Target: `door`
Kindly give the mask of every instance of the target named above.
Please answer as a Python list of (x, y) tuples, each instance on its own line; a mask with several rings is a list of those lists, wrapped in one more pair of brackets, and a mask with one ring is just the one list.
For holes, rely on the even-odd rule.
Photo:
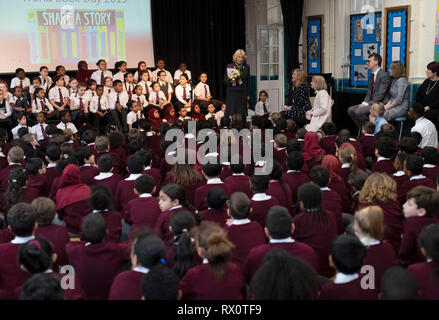
[(257, 25), (257, 32), (257, 95), (262, 90), (268, 91), (269, 99), (269, 112), (278, 112), (283, 110), (284, 102), (284, 45), (283, 26), (271, 26)]

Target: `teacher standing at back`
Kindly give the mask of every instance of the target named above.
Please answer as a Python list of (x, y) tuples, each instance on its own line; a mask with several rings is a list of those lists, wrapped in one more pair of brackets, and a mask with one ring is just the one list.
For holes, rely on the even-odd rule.
[(247, 116), (247, 101), (249, 96), (250, 84), (250, 68), (246, 62), (246, 54), (244, 50), (238, 49), (233, 56), (233, 63), (227, 65), (225, 77), (225, 84), (227, 88), (226, 99), (226, 105), (225, 118), (226, 124), (229, 124), (231, 115), (240, 114), (245, 120)]

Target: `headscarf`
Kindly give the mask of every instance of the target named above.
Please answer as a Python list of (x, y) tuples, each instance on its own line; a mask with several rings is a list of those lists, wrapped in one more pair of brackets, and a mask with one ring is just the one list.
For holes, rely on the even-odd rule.
[(171, 117), (170, 113), (173, 108), (175, 112), (175, 110), (173, 106), (168, 106), (165, 111), (165, 114), (164, 119), (171, 122), (176, 122), (178, 121), (178, 117), (176, 115), (175, 117), (175, 113), (174, 113), (174, 117)]
[(318, 158), (318, 157), (326, 154), (324, 150), (320, 147), (318, 139), (317, 133), (313, 132), (307, 132), (305, 136), (302, 151), (303, 156), (305, 161), (309, 161)]
[(78, 71), (75, 77), (80, 83), (86, 83), (90, 80), (92, 73), (92, 71), (91, 70), (87, 70), (83, 71), (81, 69), (82, 66), (88, 66), (87, 62), (83, 60), (78, 63)]
[(64, 170), (60, 180), (59, 190), (57, 191), (56, 196), (57, 210), (60, 210), (74, 203), (89, 199), (91, 195), (91, 191), (90, 187), (86, 185), (81, 183), (80, 178), (80, 170), (78, 166), (70, 164)]
[(201, 111), (199, 112), (195, 112), (195, 109), (193, 109), (193, 111), (192, 118), (198, 120), (204, 120), (205, 118), (205, 117), (201, 112)]
[(340, 167), (341, 165), (340, 161), (334, 156), (332, 155), (327, 155), (323, 158), (322, 162), (322, 166), (328, 169), (330, 173), (331, 182), (332, 181), (341, 181), (344, 179), (338, 175), (337, 171)]
[(151, 121), (152, 127), (152, 131), (156, 131), (158, 128), (163, 122), (163, 120), (162, 119), (158, 119), (154, 117), (154, 114), (157, 109), (153, 108), (148, 111), (148, 120)]

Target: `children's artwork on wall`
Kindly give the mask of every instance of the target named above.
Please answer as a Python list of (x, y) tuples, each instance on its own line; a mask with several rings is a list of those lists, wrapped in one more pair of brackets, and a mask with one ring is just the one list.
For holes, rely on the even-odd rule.
[(323, 16), (312, 16), (307, 18), (307, 70), (308, 74), (322, 74), (323, 70)]
[(374, 53), (380, 54), (381, 50), (382, 14), (381, 12), (377, 12), (370, 14), (358, 14), (350, 16), (350, 85), (353, 87), (368, 87), (368, 80), (371, 73), (367, 68), (367, 61), (369, 56)]
[(439, 3), (438, 5), (438, 9), (436, 15), (436, 29), (435, 46), (435, 61), (439, 61)]
[(409, 73), (409, 49), (408, 45), (410, 42), (410, 16), (411, 6), (401, 6), (397, 7), (385, 8), (385, 12), (384, 19), (385, 23), (384, 28), (385, 28), (384, 57), (383, 57), (385, 69), (390, 70), (390, 64), (394, 61), (401, 61), (404, 65), (406, 69), (406, 77)]

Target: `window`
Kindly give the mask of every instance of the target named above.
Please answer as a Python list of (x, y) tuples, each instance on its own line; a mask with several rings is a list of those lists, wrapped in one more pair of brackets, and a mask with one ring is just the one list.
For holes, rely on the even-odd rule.
[(356, 14), (370, 12), (381, 11), (382, 9), (382, 1), (384, 0), (351, 0), (351, 14)]

